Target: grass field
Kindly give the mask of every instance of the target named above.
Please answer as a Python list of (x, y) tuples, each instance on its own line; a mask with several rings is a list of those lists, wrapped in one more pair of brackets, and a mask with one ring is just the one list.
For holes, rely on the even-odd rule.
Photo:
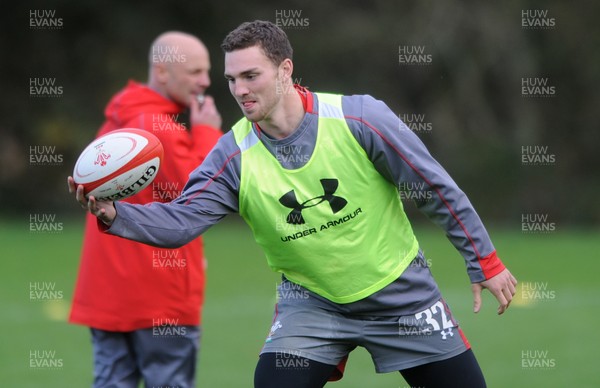
[[(439, 230), (416, 226), (416, 232), (444, 295), (467, 335), (482, 366), (490, 387), (597, 387), (600, 380), (600, 374), (593, 364), (598, 354), (600, 333), (594, 326), (600, 316), (600, 283), (597, 275), (600, 270), (598, 231), (574, 230), (554, 232), (550, 234), (528, 234), (506, 229), (491, 229), (490, 233), (501, 256), (520, 281), (519, 294), (506, 314), (499, 317), (495, 313), (497, 304), (487, 293), (482, 313), (472, 314), (472, 298), (462, 259)], [(69, 221), (62, 223), (62, 231), (36, 233), (29, 231), (29, 218), (0, 223), (0, 244), (2, 251), (0, 298), (2, 307), (0, 359), (0, 385), (24, 387), (85, 387), (91, 384), (91, 348), (87, 328), (65, 324), (77, 272), (82, 232), (82, 223)], [(198, 387), (250, 387), (257, 356), (271, 323), (276, 284), (280, 276), (270, 272), (259, 248), (254, 244), (248, 228), (233, 218), (213, 228), (206, 235), (206, 250), (209, 261), (207, 298), (204, 310), (203, 336), (198, 378)], [(343, 381), (328, 384), (333, 387), (407, 387), (398, 373), (376, 375), (367, 352), (359, 348), (351, 354)], [(31, 285), (47, 285), (54, 297), (31, 299)], [(49, 363), (41, 367), (32, 367), (35, 358), (45, 358)]]

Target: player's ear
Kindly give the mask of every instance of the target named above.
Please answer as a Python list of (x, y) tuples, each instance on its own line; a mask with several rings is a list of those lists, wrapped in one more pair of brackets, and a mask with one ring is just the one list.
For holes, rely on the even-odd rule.
[(291, 59), (287, 58), (280, 63), (279, 68), (278, 68), (281, 79), (290, 78), (292, 77), (293, 71), (293, 63)]
[(152, 70), (154, 73), (156, 79), (160, 84), (164, 84), (167, 83), (169, 75), (167, 65), (168, 64), (160, 62), (162, 63), (157, 63), (153, 64)]

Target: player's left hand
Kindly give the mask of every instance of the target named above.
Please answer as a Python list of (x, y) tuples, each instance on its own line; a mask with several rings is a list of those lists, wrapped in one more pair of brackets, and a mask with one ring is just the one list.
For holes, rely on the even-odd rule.
[(489, 279), (480, 283), (476, 283), (472, 284), (472, 290), (474, 298), (474, 311), (475, 313), (479, 312), (482, 303), (481, 298), (481, 293), (484, 288), (488, 289), (493, 294), (500, 304), (498, 308), (498, 314), (500, 315), (504, 313), (509, 306), (512, 299), (516, 292), (517, 279), (506, 269), (490, 279)]

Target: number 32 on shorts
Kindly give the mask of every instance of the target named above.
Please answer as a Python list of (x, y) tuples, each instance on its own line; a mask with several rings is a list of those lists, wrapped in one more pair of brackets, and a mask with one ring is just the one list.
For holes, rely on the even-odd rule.
[[(443, 302), (440, 300), (435, 303), (435, 304), (428, 308), (422, 311), (415, 314), (415, 318), (420, 322), (423, 318), (427, 324), (431, 325), (431, 329), (434, 331), (438, 331), (457, 326), (452, 319), (448, 317), (447, 313), (450, 314), (449, 310)], [(439, 317), (439, 320), (435, 317)], [(439, 326), (441, 321), (441, 327)]]

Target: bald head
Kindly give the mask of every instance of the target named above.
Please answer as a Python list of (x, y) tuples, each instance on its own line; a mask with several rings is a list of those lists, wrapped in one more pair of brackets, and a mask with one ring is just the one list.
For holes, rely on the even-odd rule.
[(210, 69), (210, 62), (208, 50), (198, 38), (190, 34), (176, 31), (169, 31), (158, 36), (151, 45), (149, 53), (149, 75), (148, 86), (155, 90), (164, 96), (182, 105), (189, 105), (189, 100), (193, 95), (202, 94), (210, 85), (210, 79), (208, 73)]
[(187, 33), (175, 31), (169, 31), (158, 36), (154, 41), (151, 46), (149, 54), (149, 63), (151, 66), (158, 63), (167, 63), (165, 64), (185, 62), (188, 56), (204, 55), (208, 56), (208, 52), (204, 44), (196, 37)]

